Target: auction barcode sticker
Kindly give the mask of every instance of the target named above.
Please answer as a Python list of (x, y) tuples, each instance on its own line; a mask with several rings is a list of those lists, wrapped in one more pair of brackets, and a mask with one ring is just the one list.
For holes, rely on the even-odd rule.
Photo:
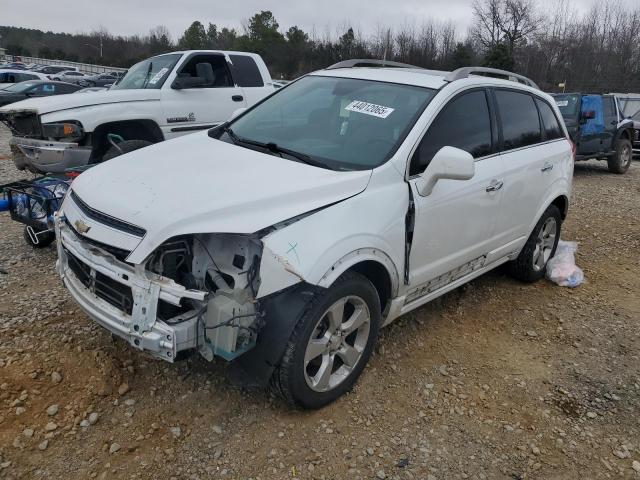
[(361, 101), (355, 100), (345, 107), (345, 110), (361, 113), (381, 118), (387, 118), (394, 110), (393, 108)]

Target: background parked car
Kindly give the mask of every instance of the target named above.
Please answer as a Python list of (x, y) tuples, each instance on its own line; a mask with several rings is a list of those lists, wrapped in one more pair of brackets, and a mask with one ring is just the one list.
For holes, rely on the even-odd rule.
[(43, 66), (40, 70), (39, 68), (40, 73), (42, 73), (46, 75), (53, 75), (68, 71), (77, 71), (77, 68), (73, 67), (64, 66), (56, 65), (50, 65), (46, 66)]
[(563, 117), (569, 134), (576, 147), (576, 160), (598, 159), (607, 161), (610, 172), (621, 174), (627, 171), (631, 163), (632, 155), (632, 144), (635, 135), (632, 120), (623, 117), (617, 100), (614, 95), (606, 95), (574, 93), (553, 94), (556, 103)]
[(0, 106), (23, 100), (29, 98), (49, 96), (73, 93), (82, 88), (75, 84), (52, 81), (39, 81), (28, 81), (16, 83), (9, 86), (4, 89), (0, 89)]
[(89, 87), (102, 87), (109, 86), (118, 81), (118, 77), (108, 74), (97, 74), (99, 75), (86, 76), (80, 79), (77, 83), (82, 86)]
[(4, 88), (15, 83), (32, 80), (49, 80), (47, 76), (40, 73), (27, 71), (16, 69), (0, 69), (0, 88)]
[(73, 70), (68, 70), (70, 71), (66, 71), (53, 75), (49, 75), (52, 80), (67, 82), (72, 83), (78, 83), (82, 79), (88, 76), (81, 72)]

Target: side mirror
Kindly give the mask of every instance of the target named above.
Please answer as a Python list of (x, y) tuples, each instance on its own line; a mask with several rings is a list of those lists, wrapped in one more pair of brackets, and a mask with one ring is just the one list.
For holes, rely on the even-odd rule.
[(195, 88), (201, 87), (207, 85), (206, 79), (201, 77), (177, 77), (172, 83), (170, 88), (178, 90), (184, 89)]
[(242, 108), (236, 109), (232, 114), (229, 120), (231, 120), (235, 118), (248, 109), (245, 107)]
[(583, 111), (581, 114), (581, 119), (585, 121), (588, 120), (594, 119), (596, 115), (596, 112), (593, 110), (586, 110), (588, 111)]
[(444, 146), (436, 153), (428, 166), (420, 176), (416, 184), (418, 191), (421, 196), (426, 196), (430, 195), (436, 183), (441, 179), (458, 180), (467, 180), (473, 178), (475, 171), (475, 166), (473, 157), (470, 153), (454, 147)]

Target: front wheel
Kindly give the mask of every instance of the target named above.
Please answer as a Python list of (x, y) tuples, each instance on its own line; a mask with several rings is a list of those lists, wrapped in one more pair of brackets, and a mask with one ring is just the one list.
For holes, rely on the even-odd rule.
[(549, 259), (554, 256), (560, 236), (562, 219), (560, 211), (556, 205), (550, 205), (539, 220), (518, 257), (509, 264), (510, 273), (516, 278), (525, 282), (534, 282), (544, 277)]
[(368, 279), (356, 273), (348, 272), (342, 276), (328, 289), (314, 298), (307, 310), (299, 320), (290, 338), (281, 363), (274, 373), (271, 383), (272, 387), (288, 404), (308, 409), (317, 409), (332, 402), (351, 389), (366, 366), (376, 341), (381, 319), (380, 301), (376, 289)]
[(628, 170), (631, 164), (633, 154), (631, 141), (627, 139), (621, 138), (616, 143), (616, 153), (607, 158), (608, 167), (610, 172), (618, 174), (623, 174)]

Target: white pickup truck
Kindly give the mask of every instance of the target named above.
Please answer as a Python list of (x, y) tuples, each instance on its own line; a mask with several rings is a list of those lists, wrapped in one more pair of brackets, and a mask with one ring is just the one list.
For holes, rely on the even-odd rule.
[(107, 91), (26, 100), (0, 108), (0, 118), (12, 131), (11, 147), (16, 167), (39, 173), (60, 173), (68, 169), (100, 162), (139, 148), (188, 133), (213, 127), (228, 120), (236, 110), (251, 106), (275, 90), (269, 71), (261, 57), (253, 53), (200, 50), (167, 53), (147, 59), (131, 67), (126, 75)]

